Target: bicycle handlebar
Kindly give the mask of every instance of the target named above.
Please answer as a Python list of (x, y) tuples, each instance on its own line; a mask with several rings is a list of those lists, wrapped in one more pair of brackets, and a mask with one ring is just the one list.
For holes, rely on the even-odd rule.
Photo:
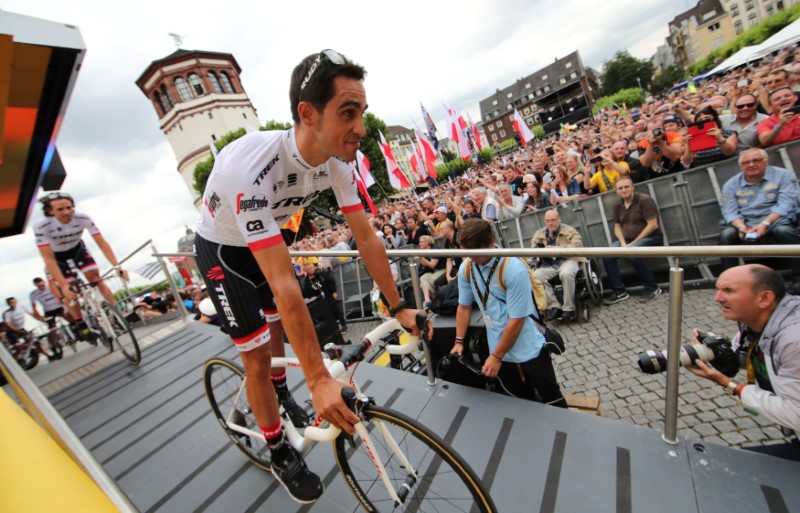
[[(375, 346), (382, 339), (394, 331), (401, 330), (408, 331), (395, 319), (390, 319), (375, 328), (364, 336), (364, 340)], [(392, 355), (403, 355), (408, 354), (416, 350), (419, 344), (419, 337), (408, 333), (408, 341), (401, 345), (386, 345), (385, 350)]]

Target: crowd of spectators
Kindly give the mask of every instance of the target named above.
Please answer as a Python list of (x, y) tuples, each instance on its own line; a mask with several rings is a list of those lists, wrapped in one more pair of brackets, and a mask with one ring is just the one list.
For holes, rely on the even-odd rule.
[[(800, 138), (800, 116), (794, 110), (800, 86), (800, 50), (789, 47), (758, 63), (671, 90), (660, 97), (648, 97), (640, 108), (617, 105), (601, 110), (594, 118), (576, 126), (566, 126), (559, 132), (502, 155), (429, 188), (420, 198), (414, 194), (385, 203), (369, 221), (389, 249), (432, 246), (428, 237), (441, 238), (450, 229), (448, 240), (457, 240), (457, 231), (468, 218), (482, 218), (493, 223), (534, 211), (562, 207), (575, 199), (614, 190), (618, 179), (629, 178), (635, 184), (654, 178), (738, 156), (743, 151), (754, 148), (765, 148)], [(318, 251), (328, 249), (356, 249), (347, 226), (333, 223), (313, 236), (294, 242), (292, 249)], [(446, 263), (422, 257), (420, 261), (425, 301), (430, 301), (436, 288), (452, 279), (452, 258)], [(310, 259), (319, 268), (329, 268), (349, 259), (320, 256)], [(781, 230), (797, 230), (796, 214), (793, 210), (782, 217)], [(298, 259), (296, 268), (302, 276), (304, 259)], [(694, 138), (706, 140), (704, 145), (691, 144)], [(702, 122), (704, 130), (701, 138), (696, 130)], [(770, 235), (762, 229), (759, 235)]]

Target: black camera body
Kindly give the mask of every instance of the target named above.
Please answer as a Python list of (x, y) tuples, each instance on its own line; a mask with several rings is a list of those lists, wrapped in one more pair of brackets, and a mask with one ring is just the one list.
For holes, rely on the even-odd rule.
[(652, 135), (654, 138), (658, 138), (663, 136), (663, 129), (659, 127), (654, 129), (653, 128)]
[[(694, 365), (696, 361), (700, 360), (711, 365), (728, 377), (734, 377), (739, 371), (739, 359), (732, 347), (731, 341), (725, 337), (719, 336), (712, 332), (700, 332), (697, 337), (702, 344), (691, 344), (681, 347), (680, 354), (680, 365), (685, 367)], [(653, 374), (665, 372), (667, 364), (667, 350), (660, 351), (650, 350), (640, 354), (638, 358), (638, 366), (645, 374)]]
[(603, 160), (601, 156), (597, 156), (592, 158), (588, 160), (588, 162), (593, 164), (601, 162)]

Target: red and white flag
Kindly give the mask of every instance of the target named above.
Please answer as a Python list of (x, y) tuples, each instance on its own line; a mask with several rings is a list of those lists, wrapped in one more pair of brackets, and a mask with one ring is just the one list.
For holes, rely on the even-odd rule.
[(436, 155), (433, 149), (433, 145), (431, 143), (421, 132), (417, 127), (415, 133), (419, 147), (419, 151), (421, 155), (423, 163), (429, 177), (435, 179), (437, 178), (435, 166)]
[(514, 129), (520, 137), (521, 142), (524, 147), (528, 142), (532, 141), (535, 137), (525, 121), (521, 116), (517, 109), (515, 109), (514, 114), (514, 120), (513, 125)]
[(411, 187), (411, 185), (397, 164), (396, 160), (393, 155), (391, 149), (382, 132), (379, 131), (380, 139), (380, 148), (386, 162), (387, 172), (390, 183), (396, 189)]
[(471, 127), (477, 149), (479, 151), (483, 150), (479, 132), (477, 126), (473, 122), (468, 112), (467, 113), (467, 117), (469, 124)]
[(371, 185), (375, 183), (375, 181), (370, 172), (370, 164), (368, 158), (358, 149), (355, 163), (358, 169), (354, 169), (354, 175), (359, 190), (366, 201), (373, 215), (377, 215), (377, 210), (368, 192), (367, 188)]

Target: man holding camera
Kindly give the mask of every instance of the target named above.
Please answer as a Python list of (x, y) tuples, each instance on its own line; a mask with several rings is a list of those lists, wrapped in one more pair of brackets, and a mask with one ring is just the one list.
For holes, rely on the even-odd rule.
[(638, 148), (641, 165), (652, 172), (649, 176), (660, 175), (682, 171), (683, 167), (680, 161), (683, 151), (683, 140), (680, 133), (665, 131), (662, 126), (662, 122), (658, 117), (648, 121), (648, 131), (643, 139), (639, 141)]
[[(722, 190), (721, 203), (722, 214), (727, 225), (720, 231), (720, 245), (735, 245), (745, 242), (760, 242), (765, 236), (780, 244), (800, 244), (800, 234), (797, 227), (798, 215), (798, 190), (796, 177), (790, 170), (768, 165), (767, 153), (760, 149), (749, 149), (740, 153), (739, 162), (742, 172), (734, 176), (725, 183)], [(792, 286), (792, 290), (800, 288), (800, 259), (792, 258), (791, 262), (794, 282)], [(722, 269), (727, 269), (737, 264), (736, 257), (721, 258)]]
[(616, 161), (610, 149), (602, 149), (597, 155), (588, 161), (595, 165), (596, 172), (593, 175), (590, 170), (587, 170), (584, 182), (587, 191), (591, 192), (596, 189), (600, 192), (606, 192), (614, 189), (614, 185), (621, 177), (630, 175), (630, 170), (626, 161)]
[(769, 117), (759, 123), (757, 129), (759, 142), (764, 148), (794, 140), (800, 139), (800, 116), (796, 115), (800, 112), (800, 106), (796, 106), (797, 96), (787, 85), (769, 92), (769, 103), (772, 113)]
[(751, 447), (747, 449), (800, 462), (800, 443), (796, 437), (800, 426), (800, 297), (786, 294), (786, 287), (779, 273), (763, 265), (750, 264), (732, 268), (721, 274), (717, 282), (714, 300), (721, 306), (723, 317), (739, 323), (739, 332), (732, 342), (740, 352), (746, 354), (747, 384), (739, 384), (700, 360), (686, 368), (694, 374), (719, 384), (730, 394), (740, 399), (744, 407), (764, 416), (784, 427), (784, 433), (793, 437), (793, 441), (783, 444)]

